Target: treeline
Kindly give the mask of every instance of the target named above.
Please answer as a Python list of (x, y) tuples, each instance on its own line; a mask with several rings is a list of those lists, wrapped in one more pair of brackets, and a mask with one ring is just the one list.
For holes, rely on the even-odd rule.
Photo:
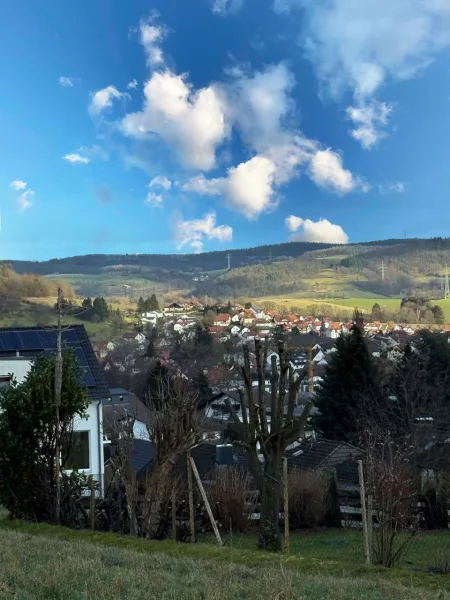
[(142, 314), (146, 312), (159, 311), (160, 309), (160, 305), (158, 300), (155, 294), (153, 294), (145, 299), (141, 296), (138, 300), (137, 305), (137, 313)]
[(9, 266), (5, 263), (0, 263), (0, 296), (17, 298), (36, 297), (47, 297), (56, 296), (59, 288), (63, 290), (63, 295), (67, 298), (73, 298), (75, 294), (71, 285), (63, 281), (51, 280), (39, 275), (27, 273), (22, 275), (18, 274)]

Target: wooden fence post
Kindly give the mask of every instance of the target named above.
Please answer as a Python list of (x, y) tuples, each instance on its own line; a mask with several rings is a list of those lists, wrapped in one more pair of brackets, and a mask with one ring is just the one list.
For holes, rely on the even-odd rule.
[(91, 477), (90, 488), (90, 514), (91, 528), (94, 532), (95, 528), (95, 520), (96, 492), (96, 484), (95, 480)]
[(287, 458), (283, 457), (283, 483), (284, 515), (284, 551), (289, 554), (290, 548), (289, 525), (289, 499), (288, 492), (289, 494), (288, 481), (288, 467)]
[(137, 480), (136, 471), (132, 470), (131, 475), (131, 479), (132, 497), (131, 504), (130, 527), (130, 534), (134, 536), (137, 535), (136, 507), (137, 501)]
[(212, 511), (205, 491), (199, 474), (194, 461), (192, 457), (190, 457), (190, 461), (193, 473), (194, 473), (197, 483), (205, 505), (209, 517), (217, 540), (219, 545), (223, 545), (223, 543), (215, 520)]
[(176, 518), (176, 495), (174, 490), (172, 493), (171, 501), (172, 505), (171, 510), (171, 520), (172, 536), (172, 540), (176, 542), (177, 540)]
[(189, 516), (191, 539), (191, 543), (195, 543), (195, 518), (194, 509), (193, 488), (192, 473), (191, 458), (191, 454), (192, 453), (188, 452), (187, 457), (187, 464), (188, 486), (188, 492), (189, 512)]
[(368, 529), (366, 503), (365, 490), (363, 469), (363, 465), (362, 460), (358, 460), (358, 465), (359, 485), (360, 489), (361, 511), (363, 530), (364, 544), (366, 560), (368, 564), (370, 564), (369, 559), (370, 559), (369, 550)]
[(373, 495), (369, 493), (367, 503), (367, 516), (368, 538), (368, 563), (373, 565)]

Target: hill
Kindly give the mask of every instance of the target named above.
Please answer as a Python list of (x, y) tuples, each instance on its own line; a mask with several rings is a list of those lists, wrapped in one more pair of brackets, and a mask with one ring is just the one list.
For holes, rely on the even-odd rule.
[[(336, 246), (324, 243), (294, 242), (269, 246), (199, 254), (171, 255), (87, 255), (41, 262), (10, 261), (17, 273), (31, 273), (43, 275), (48, 279), (59, 278), (69, 282), (79, 295), (136, 296), (152, 293), (164, 295), (170, 292), (182, 296), (210, 296), (216, 298), (290, 297), (321, 300), (363, 298), (370, 300), (380, 298), (398, 298), (411, 295), (419, 295), (431, 298), (443, 298), (442, 277), (450, 260), (450, 239), (435, 238), (431, 239), (394, 239)], [(226, 268), (230, 259), (231, 269)]]

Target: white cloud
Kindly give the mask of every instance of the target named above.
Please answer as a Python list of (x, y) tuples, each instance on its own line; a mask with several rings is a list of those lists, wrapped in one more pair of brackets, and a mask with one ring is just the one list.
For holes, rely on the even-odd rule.
[(78, 149), (77, 154), (81, 154), (81, 156), (87, 157), (89, 160), (100, 159), (104, 161), (109, 161), (110, 157), (109, 152), (102, 147), (96, 144), (91, 145), (93, 146), (82, 146)]
[(127, 85), (127, 89), (132, 90), (134, 90), (138, 88), (138, 83), (136, 79), (132, 79)]
[(216, 213), (212, 211), (204, 215), (203, 219), (197, 219), (186, 221), (180, 218), (175, 222), (174, 229), (174, 239), (178, 249), (188, 245), (198, 253), (203, 249), (203, 243), (205, 239), (210, 240), (215, 239), (222, 242), (231, 241), (233, 231), (231, 227), (227, 225), (216, 226)]
[(29, 189), (22, 193), (17, 199), (17, 203), (20, 211), (23, 212), (30, 208), (32, 206), (35, 193), (33, 190)]
[(152, 179), (148, 185), (148, 187), (158, 187), (162, 188), (167, 191), (171, 188), (172, 183), (171, 182), (167, 177), (163, 176), (157, 176)]
[(163, 26), (158, 26), (153, 24), (157, 15), (156, 14), (148, 20), (142, 20), (139, 27), (141, 44), (143, 45), (147, 59), (147, 65), (151, 68), (159, 67), (164, 64), (164, 56), (160, 44), (167, 34), (167, 28)]
[(386, 194), (393, 193), (397, 193), (401, 194), (404, 193), (405, 189), (405, 184), (401, 182), (391, 182), (393, 183), (380, 184), (378, 187), (380, 194), (384, 195)]
[(72, 153), (64, 156), (63, 155), (63, 159), (71, 163), (72, 164), (86, 164), (90, 162), (89, 158), (80, 155), (80, 154), (76, 153)]
[(347, 244), (349, 240), (348, 236), (344, 231), (341, 226), (333, 224), (329, 221), (325, 219), (321, 219), (315, 222), (309, 219), (304, 219), (292, 215), (285, 219), (286, 225), (291, 232), (297, 232), (290, 236), (290, 241), (324, 242), (336, 244)]
[(364, 149), (369, 149), (373, 147), (386, 135), (382, 128), (388, 123), (388, 118), (392, 111), (392, 106), (385, 103), (375, 101), (371, 101), (370, 103), (348, 108), (347, 113), (348, 117), (353, 121), (355, 127), (351, 132), (352, 137), (356, 140), (360, 142)]
[(285, 224), (289, 231), (294, 232), (298, 230), (301, 225), (303, 221), (301, 218), (293, 215), (291, 215), (285, 219)]
[(66, 87), (72, 87), (74, 86), (74, 82), (73, 78), (66, 77), (62, 76), (60, 76), (58, 81), (61, 86)]
[(110, 85), (96, 92), (91, 94), (91, 102), (89, 107), (89, 111), (91, 115), (95, 116), (100, 114), (104, 110), (111, 107), (114, 99), (121, 99), (124, 95), (123, 93), (119, 92), (115, 86)]
[(211, 9), (213, 13), (221, 16), (225, 16), (230, 14), (234, 14), (238, 12), (242, 8), (243, 0), (213, 0), (212, 3)]
[(161, 208), (163, 207), (164, 198), (161, 194), (157, 194), (153, 192), (149, 192), (147, 195), (145, 202), (152, 207)]
[(144, 105), (141, 111), (127, 115), (121, 122), (121, 130), (127, 136), (142, 139), (152, 138), (156, 135), (165, 141), (178, 155), (180, 160), (185, 167), (208, 170), (215, 166), (215, 151), (225, 138), (227, 134), (224, 111), (219, 95), (215, 87), (211, 86), (195, 91), (184, 76), (177, 75), (168, 70), (162, 72), (154, 72), (144, 87)]
[(362, 183), (348, 170), (344, 169), (342, 163), (342, 158), (340, 154), (329, 149), (324, 150), (319, 150), (313, 157), (309, 166), (309, 177), (320, 187), (326, 188), (339, 194), (344, 194), (352, 191)]
[[(314, 63), (321, 82), (335, 98), (348, 89), (352, 91), (357, 109), (367, 110), (375, 96), (387, 81), (407, 79), (415, 76), (433, 61), (440, 52), (450, 47), (450, 3), (446, 0), (274, 0), (274, 9), (279, 13), (286, 13), (295, 8), (300, 8), (303, 30), (300, 39), (307, 57)], [(353, 135), (367, 147), (371, 147), (380, 136), (379, 132), (363, 125), (361, 129), (353, 130)], [(386, 125), (388, 114), (385, 122), (373, 123), (378, 126)]]
[(10, 187), (17, 191), (19, 191), (25, 189), (27, 184), (26, 182), (19, 180), (15, 180), (10, 183)]

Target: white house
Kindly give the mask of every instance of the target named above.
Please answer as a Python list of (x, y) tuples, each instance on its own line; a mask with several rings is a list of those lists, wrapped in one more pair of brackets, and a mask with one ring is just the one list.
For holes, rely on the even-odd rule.
[(240, 326), (236, 325), (234, 325), (231, 329), (231, 334), (235, 336), (239, 334), (241, 331), (241, 330)]
[[(63, 329), (62, 335), (63, 349), (71, 349), (78, 361), (82, 375), (82, 382), (90, 399), (86, 419), (77, 418), (74, 422), (73, 445), (68, 466), (90, 475), (99, 483), (100, 494), (103, 494), (104, 477), (103, 428), (102, 399), (109, 394), (108, 386), (103, 372), (98, 363), (90, 341), (82, 324)], [(56, 354), (56, 331), (54, 327), (26, 327), (0, 329), (0, 385), (4, 386), (9, 385), (14, 378), (19, 384), (24, 381), (33, 363), (34, 358), (42, 353), (49, 354)]]

